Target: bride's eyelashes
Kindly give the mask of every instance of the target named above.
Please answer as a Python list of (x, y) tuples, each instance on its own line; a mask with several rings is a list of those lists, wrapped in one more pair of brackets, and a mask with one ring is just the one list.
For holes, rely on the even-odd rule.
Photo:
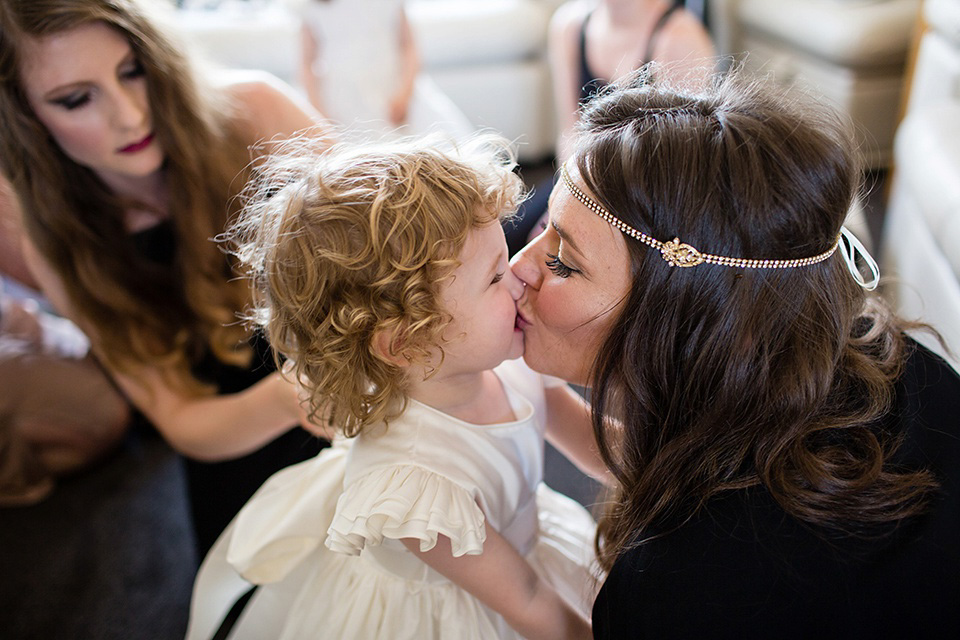
[(548, 259), (544, 263), (550, 271), (559, 277), (566, 278), (575, 273), (579, 273), (579, 270), (573, 268), (563, 263), (557, 255), (546, 253)]

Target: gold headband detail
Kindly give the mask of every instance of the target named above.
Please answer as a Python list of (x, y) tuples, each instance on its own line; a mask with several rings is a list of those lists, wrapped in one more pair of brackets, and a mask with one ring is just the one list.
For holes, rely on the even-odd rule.
[(677, 237), (667, 242), (662, 242), (633, 228), (616, 217), (578, 188), (569, 175), (565, 165), (561, 165), (561, 177), (566, 187), (574, 197), (586, 207), (625, 234), (659, 251), (662, 257), (671, 267), (675, 266), (684, 268), (706, 263), (729, 267), (760, 269), (780, 269), (806, 266), (822, 262), (834, 254), (840, 244), (840, 235), (829, 250), (815, 256), (805, 258), (784, 260), (735, 258), (704, 253), (686, 243), (681, 243)]

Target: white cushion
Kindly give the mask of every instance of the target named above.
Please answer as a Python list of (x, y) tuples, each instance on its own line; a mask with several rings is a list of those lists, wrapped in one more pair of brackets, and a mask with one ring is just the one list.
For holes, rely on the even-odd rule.
[(920, 9), (920, 0), (841, 1), (835, 0), (741, 0), (737, 13), (744, 29), (759, 31), (771, 38), (784, 41), (797, 48), (837, 64), (848, 66), (880, 66), (903, 63), (912, 33), (913, 25)]
[(924, 16), (928, 24), (937, 32), (952, 42), (954, 46), (960, 47), (960, 3), (955, 0), (927, 0), (924, 4)]
[(919, 110), (911, 111), (899, 128), (896, 139), (896, 166), (899, 174), (897, 178), (916, 200), (926, 225), (953, 269), (955, 276), (960, 277), (960, 102), (946, 102)]
[(528, 0), (458, 0), (454, 2), (433, 2), (420, 0), (407, 3), (407, 13), (419, 47), (424, 66), (431, 70), (441, 67), (471, 64), (487, 64), (511, 62), (540, 56), (545, 47), (546, 32), (550, 14), (548, 5)]
[(216, 11), (186, 9), (176, 12), (177, 24), (193, 45), (211, 61), (229, 68), (266, 70), (292, 85), (296, 82), (297, 64), (300, 58), (300, 36), (298, 19), (283, 7), (278, 5), (249, 7), (233, 3), (225, 5)]

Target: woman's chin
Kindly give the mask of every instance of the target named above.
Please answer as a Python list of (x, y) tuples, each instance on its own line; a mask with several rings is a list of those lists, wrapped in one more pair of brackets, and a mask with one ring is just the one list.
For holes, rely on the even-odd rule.
[(583, 387), (589, 386), (589, 381), (587, 376), (575, 371), (571, 371), (569, 367), (564, 367), (555, 362), (552, 362), (547, 359), (540, 357), (538, 353), (534, 350), (527, 349), (523, 354), (523, 358), (527, 366), (539, 373), (561, 379), (571, 384)]
[(530, 368), (539, 373), (550, 375), (556, 375), (549, 366), (545, 366), (543, 359), (538, 357), (536, 353), (528, 349), (525, 349), (522, 355), (525, 362)]

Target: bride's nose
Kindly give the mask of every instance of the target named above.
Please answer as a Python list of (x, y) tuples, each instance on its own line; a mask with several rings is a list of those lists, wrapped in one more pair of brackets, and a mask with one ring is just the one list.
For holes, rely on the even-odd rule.
[(516, 275), (511, 264), (506, 271), (505, 278), (508, 289), (514, 301), (519, 300), (522, 296), (526, 285)]
[(541, 246), (544, 240), (543, 233), (529, 243), (511, 259), (511, 268), (514, 274), (524, 285), (538, 289), (543, 279), (543, 273), (541, 267), (544, 261), (542, 257), (544, 252)]

